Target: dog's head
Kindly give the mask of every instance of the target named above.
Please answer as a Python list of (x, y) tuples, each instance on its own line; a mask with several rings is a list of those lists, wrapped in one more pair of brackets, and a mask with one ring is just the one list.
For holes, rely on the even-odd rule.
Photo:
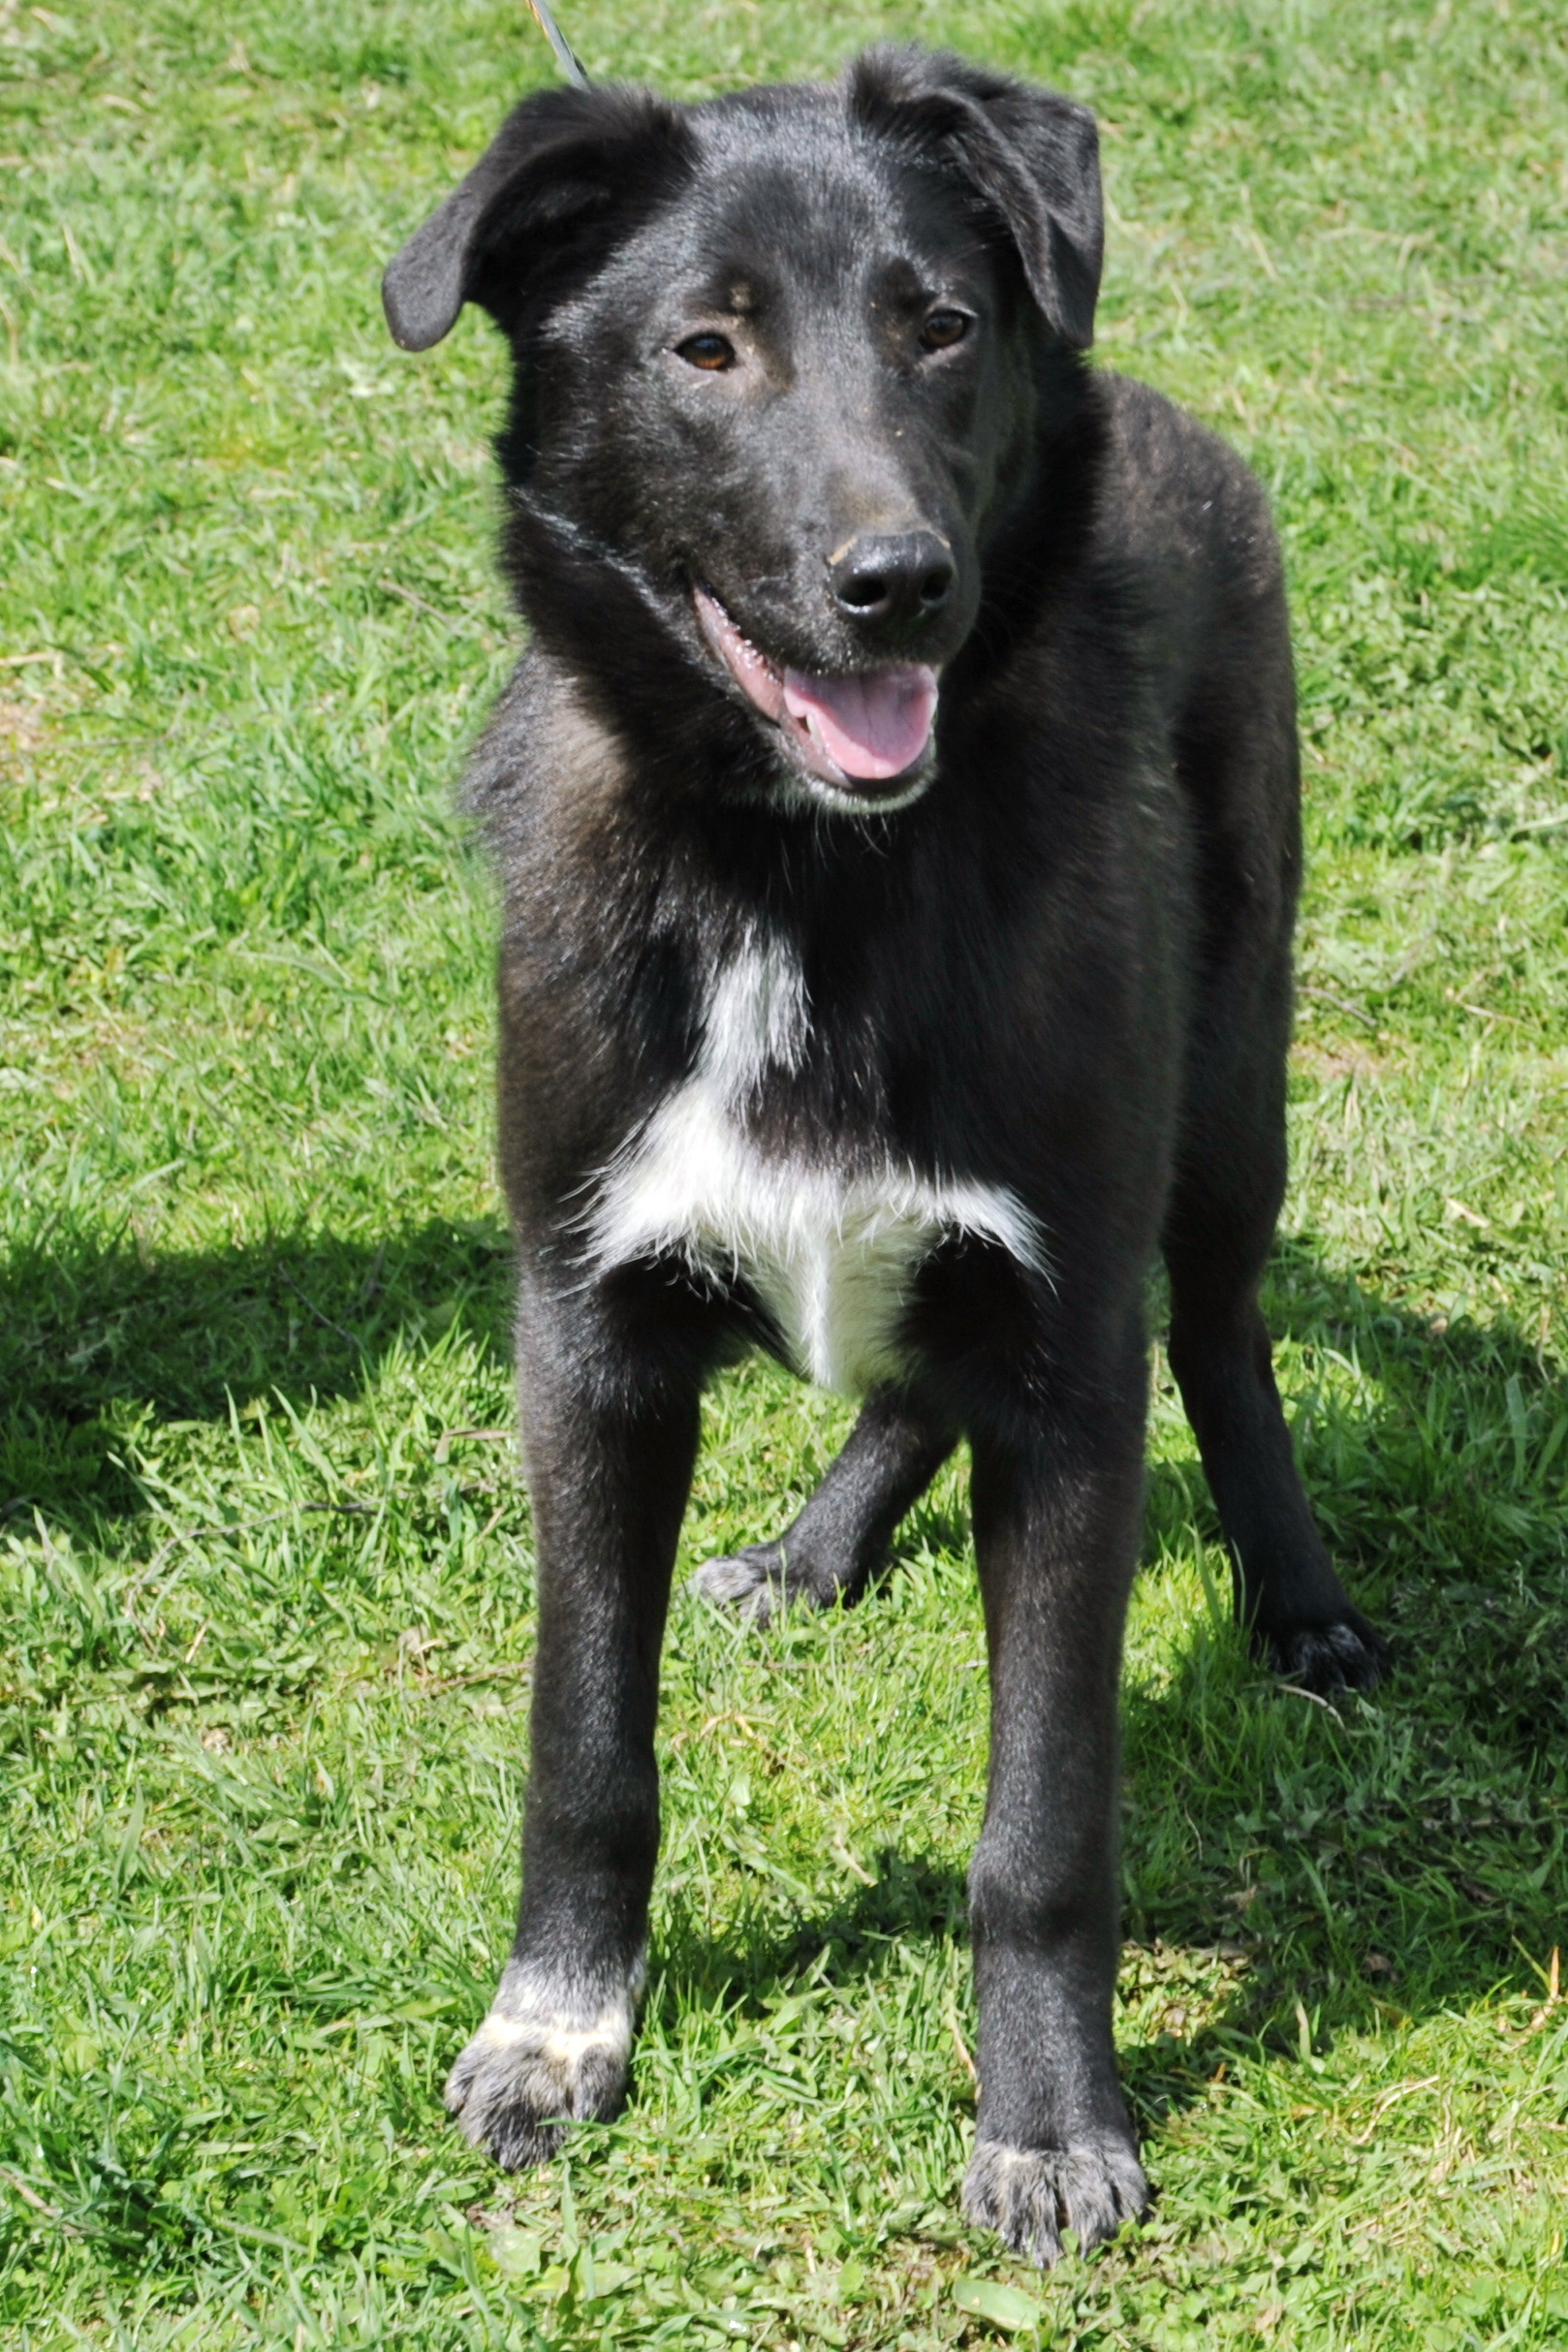
[(932, 728), (942, 674), (976, 625), (985, 551), (1028, 486), (1051, 402), (1074, 397), (1077, 355), (1090, 342), (1103, 242), (1096, 135), (1090, 114), (1065, 99), (939, 54), (890, 47), (862, 54), (834, 88), (778, 85), (685, 109), (626, 88), (546, 91), (520, 104), (472, 172), (389, 266), (384, 300), (395, 339), (420, 350), (444, 336), (468, 299), (487, 309), (510, 337), (517, 368), (513, 416), (500, 450), (518, 511), (565, 560), (593, 569), (656, 623), (665, 656), (742, 706), (770, 748), (763, 768), (779, 799), (847, 811), (889, 810), (918, 797), (932, 773)]

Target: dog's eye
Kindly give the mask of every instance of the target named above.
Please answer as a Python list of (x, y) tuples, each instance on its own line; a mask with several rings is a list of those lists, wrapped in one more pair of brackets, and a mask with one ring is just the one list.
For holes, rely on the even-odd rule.
[(959, 310), (946, 307), (933, 310), (925, 317), (921, 335), (923, 346), (929, 350), (947, 349), (960, 342), (968, 332), (970, 322), (968, 315)]
[(735, 349), (726, 337), (716, 332), (701, 332), (688, 338), (676, 347), (678, 356), (696, 367), (712, 372), (725, 369), (734, 363), (736, 357)]

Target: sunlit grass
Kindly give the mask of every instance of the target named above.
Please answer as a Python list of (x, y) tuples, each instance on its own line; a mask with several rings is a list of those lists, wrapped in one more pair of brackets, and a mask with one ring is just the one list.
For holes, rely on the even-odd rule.
[[(1124, 2069), (1162, 2200), (1138, 2236), (1041, 2281), (963, 2231), (954, 2202), (973, 2113), (962, 1875), (982, 1805), (986, 1696), (959, 1462), (908, 1522), (889, 1587), (860, 1614), (745, 1635), (678, 1597), (666, 1658), (664, 1865), (632, 2107), (539, 2178), (506, 2183), (447, 2130), (438, 2085), (491, 1985), (511, 1924), (532, 1643), (529, 1518), (511, 1467), (505, 1242), (489, 1166), (490, 888), (450, 810), (452, 778), (516, 644), (490, 550), (502, 355), (479, 319), (417, 361), (385, 340), (378, 268), (547, 61), (523, 11), (489, 1), (0, 9), (1, 971), (0, 1542), (4, 2009), (0, 2032), (0, 2332), (17, 2344), (559, 2346), (750, 2342), (924, 2348), (1010, 2327), (1068, 2345), (1559, 2346), (1568, 2336), (1568, 2015), (1552, 1957), (1565, 1930), (1568, 1392), (1561, 1371), (1568, 1206), (1568, 406), (1563, 395), (1568, 48), (1546, 0), (1051, 7), (580, 7), (568, 26), (588, 66), (695, 95), (763, 73), (825, 71), (867, 35), (911, 31), (1063, 83), (1102, 114), (1112, 226), (1100, 357), (1176, 392), (1245, 450), (1275, 496), (1298, 612), (1312, 869), (1301, 940), (1293, 1191), (1269, 1305), (1308, 1483), (1351, 1583), (1397, 1645), (1388, 1691), (1332, 1709), (1270, 1687), (1230, 1633), (1219, 1533), (1162, 1357), (1156, 1357), (1147, 1537), (1126, 1667)], [(845, 1409), (753, 1365), (712, 1396), (681, 1564), (780, 1526), (831, 1453)]]

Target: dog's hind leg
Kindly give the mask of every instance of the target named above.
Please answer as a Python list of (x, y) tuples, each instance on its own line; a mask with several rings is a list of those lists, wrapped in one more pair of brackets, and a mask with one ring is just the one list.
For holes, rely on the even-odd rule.
[(1324, 1545), (1301, 1485), (1272, 1371), (1270, 1340), (1257, 1295), (1284, 1187), (1283, 1085), (1259, 1088), (1268, 1108), (1261, 1117), (1219, 1116), (1210, 1104), (1202, 1161), (1182, 1172), (1173, 1200), (1163, 1245), (1173, 1292), (1169, 1353), (1232, 1555), (1239, 1616), (1280, 1674), (1314, 1691), (1373, 1688), (1386, 1666), (1386, 1646), (1372, 1625), (1353, 1607)]
[(519, 1390), (538, 1553), (538, 1622), (523, 1842), (523, 1887), (514, 1948), (488, 2014), (451, 2070), (445, 2096), (468, 2139), (512, 2171), (550, 2157), (572, 2119), (612, 2117), (622, 2104), (643, 1963), (647, 1909), (659, 1835), (658, 1773), (653, 1750), (659, 1658), (674, 1555), (698, 1438), (698, 1367), (638, 1346), (626, 1328), (611, 1333), (586, 1301), (568, 1312), (524, 1300), (518, 1315)]
[(896, 1526), (923, 1492), (953, 1447), (954, 1435), (921, 1417), (891, 1392), (878, 1392), (867, 1400), (845, 1446), (795, 1521), (779, 1538), (708, 1562), (691, 1579), (694, 1589), (762, 1624), (783, 1608), (794, 1603), (819, 1608), (859, 1600), (881, 1564)]

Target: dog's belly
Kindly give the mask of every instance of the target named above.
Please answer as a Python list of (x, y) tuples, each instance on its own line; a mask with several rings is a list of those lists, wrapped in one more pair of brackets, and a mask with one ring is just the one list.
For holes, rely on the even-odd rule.
[(891, 1163), (869, 1175), (771, 1156), (749, 1136), (701, 1071), (667, 1102), (605, 1177), (590, 1227), (591, 1257), (602, 1270), (639, 1258), (674, 1256), (719, 1283), (748, 1285), (768, 1311), (786, 1355), (800, 1372), (825, 1385), (854, 1395), (898, 1375), (905, 1363), (901, 1330), (915, 1271), (939, 1241), (958, 1233), (983, 1237), (1039, 1271), (1043, 1262), (1033, 1221), (1006, 1189), (970, 1182), (935, 1181)]

